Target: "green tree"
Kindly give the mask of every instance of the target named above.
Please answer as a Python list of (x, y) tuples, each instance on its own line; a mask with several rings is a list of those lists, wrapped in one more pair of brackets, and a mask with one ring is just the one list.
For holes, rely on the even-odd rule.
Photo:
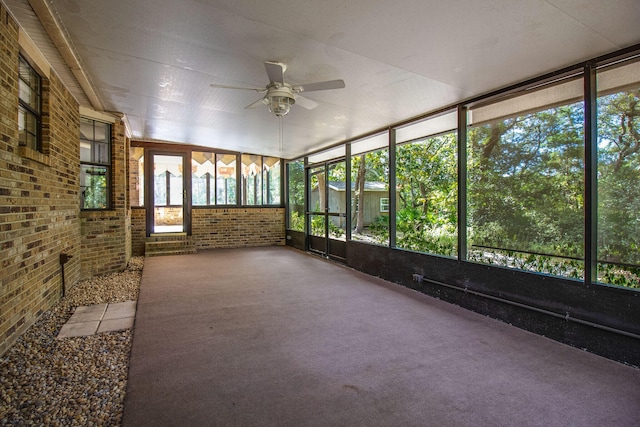
[(470, 241), (477, 245), (524, 251), (540, 252), (565, 256), (581, 256), (583, 249), (583, 122), (582, 103), (576, 103), (491, 123), (471, 129), (468, 134), (470, 148), (469, 159), (469, 197)]
[(633, 264), (640, 264), (640, 170), (640, 88), (603, 96), (598, 99), (598, 145), (599, 157), (598, 172), (599, 204), (598, 238), (599, 244), (599, 258), (609, 261)]
[(304, 231), (304, 197), (305, 175), (304, 162), (299, 160), (288, 163), (288, 203), (289, 225), (290, 229), (298, 231)]
[(397, 246), (418, 251), (454, 256), (457, 245), (456, 229), (457, 217), (457, 184), (456, 137), (454, 133), (430, 137), (422, 140), (397, 146), (396, 171), (398, 188), (397, 237)]

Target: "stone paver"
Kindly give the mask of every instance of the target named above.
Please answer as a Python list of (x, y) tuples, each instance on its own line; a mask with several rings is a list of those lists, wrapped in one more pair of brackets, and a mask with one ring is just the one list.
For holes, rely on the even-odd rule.
[(59, 332), (58, 339), (72, 337), (87, 336), (99, 333), (124, 330), (133, 327), (137, 301), (127, 301), (127, 302), (108, 304), (99, 304), (88, 306), (81, 306), (76, 308), (75, 312)]
[(103, 320), (116, 319), (131, 317), (135, 317), (136, 305), (136, 301), (128, 301), (126, 302), (109, 304), (107, 309), (102, 318)]
[(97, 330), (100, 323), (99, 321), (86, 321), (88, 322), (68, 323), (63, 325), (58, 335), (58, 338), (76, 337), (83, 336), (87, 336), (95, 334)]
[(96, 304), (98, 305), (84, 306), (77, 307), (74, 313), (68, 321), (68, 323), (77, 323), (95, 321), (100, 321), (104, 314), (108, 304)]
[(97, 330), (97, 333), (125, 330), (131, 328), (134, 322), (134, 317), (127, 317), (123, 318), (103, 320)]

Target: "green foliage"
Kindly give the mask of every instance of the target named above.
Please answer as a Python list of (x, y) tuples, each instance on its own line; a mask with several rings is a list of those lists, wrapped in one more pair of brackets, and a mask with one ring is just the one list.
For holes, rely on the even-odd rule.
[(640, 267), (636, 268), (632, 267), (625, 267), (604, 263), (600, 263), (598, 266), (598, 278), (601, 282), (619, 286), (640, 289)]
[(325, 236), (325, 220), (324, 216), (316, 215), (315, 215), (311, 217), (311, 235), (323, 237)]
[[(584, 278), (584, 262), (575, 260), (584, 256), (584, 104), (579, 102), (526, 113), (473, 127), (468, 130), (467, 239), (471, 249), (467, 257), (473, 261), (571, 278)], [(598, 97), (598, 236), (599, 280), (604, 283), (632, 288), (640, 287), (640, 89), (636, 88)], [(397, 247), (440, 255), (455, 256), (457, 251), (457, 136), (453, 132), (399, 145), (396, 152), (397, 211), (396, 216)], [(361, 165), (365, 181), (389, 182), (389, 154), (386, 149), (352, 157), (352, 182), (356, 182)], [(364, 238), (376, 243), (386, 243), (389, 237), (388, 218), (380, 216), (353, 238)], [(355, 226), (359, 192), (357, 185), (351, 203)], [(345, 179), (344, 163), (334, 168), (335, 180)]]
[(81, 190), (81, 198), (82, 209), (107, 209), (107, 172), (106, 167), (96, 166), (92, 166), (90, 167), (83, 167), (82, 173), (83, 183)]
[[(513, 249), (473, 251), (469, 258), (484, 262), (568, 277), (583, 277), (583, 263), (561, 257), (583, 257), (584, 176), (583, 103), (578, 103), (553, 108), (480, 126), (469, 131), (469, 244)], [(599, 280), (619, 286), (638, 287), (638, 277), (633, 268), (621, 267), (615, 263), (640, 264), (640, 186), (640, 89), (603, 96), (598, 99), (598, 257), (615, 264), (601, 263)], [(550, 253), (558, 256), (527, 255), (526, 252)]]
[[(322, 237), (325, 237), (325, 220), (324, 216), (319, 215), (315, 215), (311, 217), (311, 235)], [(340, 239), (344, 237), (345, 233), (344, 229), (336, 225), (329, 219), (329, 237), (331, 238)]]
[(304, 168), (304, 161), (294, 161), (288, 163), (288, 197), (287, 210), (289, 217), (289, 225), (290, 229), (303, 232), (304, 230), (304, 187), (305, 183)]
[(388, 241), (389, 237), (389, 221), (388, 216), (377, 216), (372, 222), (369, 226), (369, 232), (374, 236), (380, 240), (384, 241)]
[(584, 263), (581, 261), (544, 255), (523, 253), (521, 252), (495, 249), (473, 248), (468, 252), (468, 260), (487, 264), (536, 272), (557, 276), (580, 279), (584, 278)]
[[(598, 213), (598, 242), (599, 258), (604, 260), (632, 264), (640, 264), (640, 188), (638, 184), (640, 180), (640, 89), (637, 89), (604, 96), (598, 98), (598, 152), (599, 156), (598, 171), (598, 196), (599, 200)], [(605, 278), (614, 278), (610, 274)]]
[(329, 234), (331, 238), (342, 239), (345, 235), (345, 231), (343, 228), (339, 227), (329, 220)]
[(291, 211), (290, 213), (289, 220), (289, 228), (292, 230), (303, 232), (304, 230), (304, 215), (300, 213), (295, 211)]
[(288, 185), (288, 203), (301, 206), (304, 205), (304, 187), (305, 183), (304, 168), (304, 161), (294, 161), (288, 163), (288, 178), (289, 176)]
[(583, 240), (583, 128), (582, 103), (577, 103), (488, 124), (471, 129), (468, 136), (470, 146), (469, 171), (469, 239), (471, 244), (515, 249), (520, 251), (552, 253), (562, 256), (581, 256)]
[(396, 226), (397, 232), (397, 241), (401, 243), (403, 248), (416, 251), (448, 256), (456, 256), (457, 246), (457, 237), (455, 224), (436, 224), (428, 219), (422, 212), (414, 208), (405, 208), (398, 213)]
[(411, 250), (448, 256), (455, 256), (457, 244), (456, 226), (457, 220), (457, 181), (456, 138), (453, 132), (398, 146), (397, 151), (397, 181), (399, 189), (399, 207), (397, 215), (397, 246)]

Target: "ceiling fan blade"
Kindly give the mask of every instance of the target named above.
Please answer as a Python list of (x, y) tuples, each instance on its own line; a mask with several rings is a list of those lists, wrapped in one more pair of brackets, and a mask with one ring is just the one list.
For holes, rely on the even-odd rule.
[(266, 62), (264, 63), (267, 74), (269, 78), (270, 82), (284, 84), (284, 74), (286, 67), (285, 65), (280, 63), (274, 62)]
[(264, 105), (264, 101), (263, 103), (264, 98), (260, 98), (260, 99), (246, 106), (245, 109), (249, 109), (256, 108), (260, 106)]
[(306, 109), (313, 109), (317, 107), (318, 103), (312, 100), (299, 95), (295, 96), (296, 105), (300, 105), (302, 107)]
[(345, 84), (343, 80), (329, 80), (331, 81), (326, 81), (314, 83), (300, 85), (297, 87), (301, 87), (304, 92), (325, 90), (345, 88)]
[(249, 90), (250, 90), (258, 92), (265, 91), (265, 88), (242, 87), (237, 86), (221, 85), (215, 84), (211, 84), (210, 87), (215, 88), (228, 89)]

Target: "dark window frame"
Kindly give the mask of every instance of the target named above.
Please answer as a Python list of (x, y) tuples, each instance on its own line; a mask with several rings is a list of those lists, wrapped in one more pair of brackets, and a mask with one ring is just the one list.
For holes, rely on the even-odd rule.
[[(80, 142), (90, 143), (91, 149), (91, 161), (84, 160), (80, 159), (81, 178), (83, 167), (105, 168), (105, 203), (104, 207), (92, 207), (88, 208), (84, 206), (85, 194), (86, 189), (82, 185), (80, 181), (80, 208), (84, 211), (103, 211), (113, 209), (112, 202), (112, 124), (86, 117), (81, 117), (80, 122), (90, 122), (92, 125), (93, 134), (91, 139), (80, 137)], [(105, 126), (106, 132), (105, 138), (107, 148), (106, 161), (101, 161), (97, 157), (97, 146), (106, 144), (105, 142), (96, 140), (96, 122)]]
[[(40, 153), (43, 153), (42, 134), (42, 102), (43, 78), (38, 72), (23, 55), (19, 55), (19, 81), (28, 86), (31, 92), (35, 92), (37, 105), (33, 106), (28, 100), (25, 100), (20, 97), (20, 90), (18, 95), (19, 101), (19, 115), (22, 110), (26, 116), (34, 117), (36, 123), (35, 130), (35, 146), (31, 145), (26, 139), (23, 142), (20, 135), (23, 131), (29, 133), (26, 127), (22, 131), (19, 129), (19, 144)], [(23, 70), (27, 72), (33, 77), (35, 77), (36, 87), (34, 88), (26, 81), (21, 76)], [(25, 69), (22, 67), (28, 67)]]

